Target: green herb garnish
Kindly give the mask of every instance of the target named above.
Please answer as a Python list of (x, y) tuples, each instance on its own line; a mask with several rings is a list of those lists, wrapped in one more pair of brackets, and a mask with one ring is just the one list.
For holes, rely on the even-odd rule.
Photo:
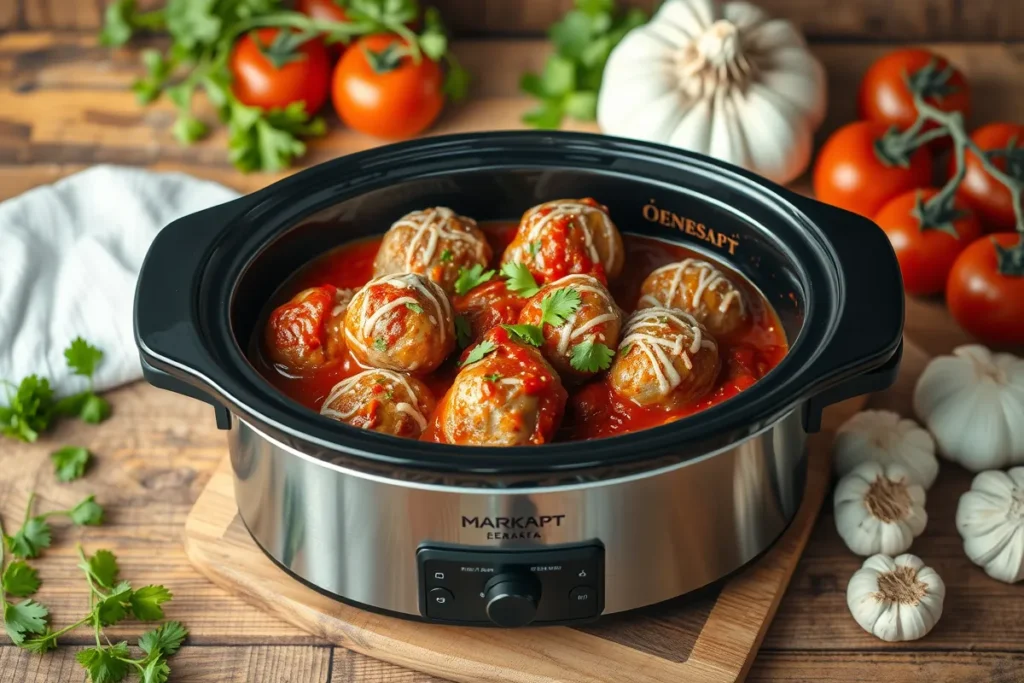
[(513, 292), (523, 298), (529, 298), (536, 294), (540, 289), (533, 275), (525, 265), (511, 262), (503, 265), (500, 273), (507, 278), (506, 286), (508, 290)]

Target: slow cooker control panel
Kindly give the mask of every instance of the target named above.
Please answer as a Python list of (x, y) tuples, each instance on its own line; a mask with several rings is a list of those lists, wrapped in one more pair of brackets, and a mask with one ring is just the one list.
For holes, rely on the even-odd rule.
[(597, 618), (603, 609), (603, 548), (597, 544), (541, 550), (467, 550), (463, 548), (421, 547), (418, 552), (421, 614), (431, 621), (460, 624), (491, 624), (507, 627), (524, 626), (531, 623), (558, 623), (581, 622)]

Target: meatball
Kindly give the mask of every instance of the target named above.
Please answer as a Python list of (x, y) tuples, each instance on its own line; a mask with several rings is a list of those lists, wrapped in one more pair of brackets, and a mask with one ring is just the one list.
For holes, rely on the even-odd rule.
[(493, 446), (516, 446), (547, 443), (552, 440), (561, 422), (567, 397), (558, 375), (535, 348), (512, 341), (504, 327), (490, 329), (481, 343), (470, 351), (463, 366), (443, 400), (437, 415), (436, 437), (446, 443), (464, 445)]
[(638, 310), (627, 320), (617, 356), (608, 376), (613, 390), (621, 397), (641, 406), (659, 406), (666, 409), (675, 409), (691, 402), (705, 394), (712, 388), (720, 369), (720, 360), (716, 341), (693, 316), (679, 310), (657, 307)]
[(360, 428), (407, 438), (418, 438), (427, 425), (427, 421), (435, 406), (435, 400), (429, 389), (420, 381), (413, 377), (389, 370), (370, 369), (343, 380), (334, 386), (322, 405), (320, 413), (325, 416)]
[(270, 360), (284, 369), (295, 371), (316, 369), (331, 360), (337, 359), (344, 351), (345, 344), (341, 328), (346, 310), (353, 295), (352, 290), (336, 288), (330, 284), (302, 290), (288, 302), (277, 308), (270, 314), (265, 331), (265, 350)]
[(436, 207), (409, 213), (393, 224), (384, 237), (374, 262), (374, 277), (399, 273), (416, 273), (424, 275), (438, 284), (451, 296), (460, 268), (470, 269), (474, 265), (487, 266), (492, 256), (491, 247), (473, 219), (457, 215), (447, 207)]
[(355, 294), (346, 314), (344, 324), (345, 336), (351, 355), (362, 367), (376, 367), (400, 371), (427, 374), (437, 368), (454, 348), (455, 338), (452, 308), (449, 299), (440, 286), (421, 275), (408, 273), (387, 275), (371, 281)]
[(456, 329), (460, 344), (464, 346), (480, 341), (488, 330), (501, 324), (514, 324), (518, 321), (520, 313), (527, 300), (508, 290), (504, 279), (490, 281), (475, 287), (464, 295), (453, 297), (453, 307), (457, 316)]
[(559, 200), (545, 203), (532, 208), (523, 215), (514, 238), (503, 254), (502, 263), (521, 263), (527, 266), (539, 283), (552, 282), (570, 274), (590, 274), (605, 283), (616, 278), (623, 268), (624, 250), (621, 235), (609, 216), (607, 209), (591, 198), (577, 200)]
[(575, 382), (586, 380), (609, 366), (614, 350), (618, 344), (623, 315), (606, 287), (591, 275), (569, 275), (541, 288), (537, 294), (530, 298), (519, 317), (519, 323), (539, 327), (543, 335), (542, 354), (564, 379)]
[(705, 326), (715, 336), (726, 336), (738, 330), (748, 322), (749, 316), (743, 295), (733, 281), (712, 264), (702, 260), (689, 258), (682, 261), (664, 266), (653, 271), (643, 282), (638, 308), (653, 306), (679, 309), (690, 314)]

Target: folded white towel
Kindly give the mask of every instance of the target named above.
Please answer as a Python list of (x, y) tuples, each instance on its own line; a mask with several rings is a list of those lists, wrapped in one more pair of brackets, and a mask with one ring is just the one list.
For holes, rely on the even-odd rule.
[[(175, 173), (159, 173), (128, 167), (98, 166), (45, 186), (39, 187), (0, 204), (0, 378), (16, 383), (31, 373), (47, 377), (59, 396), (83, 389), (85, 381), (69, 372), (62, 352), (74, 337), (80, 336), (104, 352), (104, 357), (93, 378), (98, 391), (141, 378), (141, 369), (133, 334), (133, 301), (137, 277), (147, 250), (157, 232), (176, 218), (235, 198), (238, 194), (218, 184)], [(7, 402), (0, 391), (0, 404)]]

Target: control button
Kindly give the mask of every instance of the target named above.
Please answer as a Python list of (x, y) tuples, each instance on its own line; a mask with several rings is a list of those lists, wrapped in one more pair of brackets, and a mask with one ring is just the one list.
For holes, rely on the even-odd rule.
[(486, 612), (489, 619), (498, 626), (509, 627), (524, 626), (532, 622), (535, 617), (540, 596), (540, 584), (531, 574), (503, 574), (494, 577), (487, 582), (485, 589)]
[(453, 606), (454, 600), (454, 596), (448, 589), (437, 587), (430, 590), (427, 595), (427, 599), (428, 613), (441, 615)]
[(435, 572), (434, 574), (434, 578), (438, 580), (444, 580), (445, 576), (446, 575), (442, 572)]
[(587, 574), (585, 570), (581, 570), (578, 574), (578, 577), (582, 578), (586, 578), (587, 576)]
[(595, 614), (597, 609), (597, 594), (595, 588), (588, 586), (577, 586), (570, 591), (569, 596), (569, 608), (573, 617), (581, 617)]

